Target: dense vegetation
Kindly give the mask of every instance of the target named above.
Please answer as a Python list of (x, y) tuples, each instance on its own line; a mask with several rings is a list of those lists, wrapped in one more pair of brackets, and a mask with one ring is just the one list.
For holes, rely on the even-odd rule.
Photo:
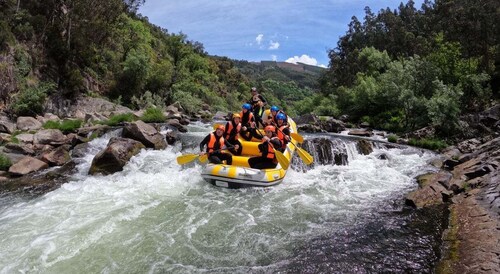
[(470, 1), (462, 0), (436, 0), (435, 2), (425, 1), (420, 11), (416, 9), (412, 0), (405, 5), (401, 4), (397, 10), (383, 9), (376, 15), (367, 7), (363, 23), (353, 17), (346, 34), (339, 40), (336, 48), (329, 51), (330, 65), (328, 72), (324, 74), (321, 80), (321, 95), (309, 100), (305, 111), (314, 111), (319, 103), (321, 111), (331, 115), (349, 114), (353, 121), (366, 121), (377, 127), (400, 132), (410, 131), (430, 125), (435, 126), (441, 136), (450, 136), (458, 132), (463, 127), (458, 123), (461, 114), (483, 110), (494, 98), (498, 99), (500, 46), (498, 39), (500, 16), (500, 2), (493, 0)]
[[(239, 109), (242, 102), (248, 100), (250, 87), (256, 85), (270, 103), (281, 106), (292, 115), (313, 112), (317, 114), (337, 116), (347, 113), (352, 122), (368, 122), (374, 126), (398, 132), (406, 132), (434, 124), (442, 136), (452, 135), (462, 127), (459, 123), (459, 115), (484, 109), (494, 99), (498, 99), (500, 46), (498, 42), (500, 2), (493, 0), (447, 0), (425, 1), (421, 9), (416, 9), (412, 0), (394, 10), (386, 9), (374, 14), (367, 6), (363, 23), (353, 17), (346, 34), (339, 39), (337, 46), (329, 51), (330, 67), (324, 72), (313, 69), (304, 73), (278, 67), (269, 62), (258, 64), (207, 55), (201, 43), (189, 41), (185, 34), (173, 34), (150, 23), (135, 11), (145, 0), (73, 1), (0, 0), (0, 98), (5, 109), (16, 115), (32, 115), (43, 111), (42, 104), (46, 98), (57, 96), (70, 98), (83, 94), (106, 97), (136, 109), (161, 109), (177, 100), (192, 115), (203, 108), (226, 111)], [(148, 113), (150, 120), (162, 119), (158, 113)]]

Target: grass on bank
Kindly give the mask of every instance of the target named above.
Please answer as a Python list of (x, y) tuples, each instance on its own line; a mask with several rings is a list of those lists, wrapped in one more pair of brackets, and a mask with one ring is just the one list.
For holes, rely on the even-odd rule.
[(409, 145), (437, 151), (438, 150), (445, 148), (448, 146), (445, 141), (441, 140), (433, 139), (417, 139), (411, 138), (408, 142)]
[(72, 120), (74, 119), (67, 119), (69, 120), (57, 121), (47, 121), (43, 126), (43, 128), (48, 129), (58, 129), (65, 133), (75, 132), (78, 128), (80, 128), (83, 122), (83, 121), (78, 119)]
[(144, 113), (140, 118), (143, 122), (150, 123), (160, 123), (165, 122), (166, 118), (162, 110), (158, 108), (150, 107), (151, 108), (147, 108)]
[(95, 122), (97, 123), (95, 124), (102, 124), (110, 126), (116, 126), (124, 122), (132, 122), (136, 120), (137, 120), (133, 113), (123, 113), (121, 114), (119, 114), (111, 116), (108, 120)]

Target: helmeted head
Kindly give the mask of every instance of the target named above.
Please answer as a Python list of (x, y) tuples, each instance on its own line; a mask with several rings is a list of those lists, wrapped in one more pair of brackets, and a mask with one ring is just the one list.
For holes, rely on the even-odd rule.
[(274, 105), (273, 105), (270, 110), (273, 112), (275, 112), (279, 111), (279, 107)]
[(266, 134), (270, 132), (275, 133), (276, 130), (274, 126), (270, 125), (269, 125), (265, 127), (265, 130)]
[(240, 114), (238, 113), (234, 113), (232, 117), (233, 121), (235, 121), (236, 123), (240, 123), (239, 122), (241, 118)]
[(225, 126), (223, 125), (218, 125), (216, 129), (216, 130), (220, 130), (224, 131), (225, 130)]
[(254, 92), (257, 92), (257, 88), (256, 87), (252, 87), (251, 90), (252, 94)]
[(242, 108), (247, 110), (251, 110), (251, 108), (252, 108), (250, 104), (246, 103), (242, 105)]
[(278, 113), (276, 117), (277, 121), (281, 121), (280, 120), (284, 122), (286, 119), (286, 115), (282, 113)]

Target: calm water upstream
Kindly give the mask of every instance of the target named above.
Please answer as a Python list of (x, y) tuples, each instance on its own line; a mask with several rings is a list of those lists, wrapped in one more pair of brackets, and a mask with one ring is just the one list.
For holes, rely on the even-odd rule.
[[(306, 173), (290, 170), (281, 185), (266, 189), (256, 188), (233, 190), (214, 187), (200, 177), (201, 165), (179, 167), (174, 159), (181, 154), (179, 146), (160, 151), (145, 150), (133, 158), (124, 171), (108, 176), (86, 176), (92, 157), (107, 144), (108, 136), (92, 141), (92, 149), (79, 165), (73, 180), (56, 190), (34, 199), (24, 199), (12, 196), (3, 197), (0, 201), (0, 273), (266, 273), (336, 273), (391, 272), (431, 272), (438, 257), (438, 242), (444, 217), (437, 211), (416, 211), (404, 207), (403, 195), (416, 187), (414, 176), (430, 169), (427, 163), (434, 155), (409, 148), (405, 149), (378, 150), (367, 156), (355, 154), (354, 145), (348, 142), (344, 144), (349, 152), (349, 164), (345, 166), (317, 166)], [(209, 127), (198, 124), (190, 127), (190, 133), (183, 137), (184, 147), (191, 147), (207, 134)], [(388, 160), (380, 160), (375, 155), (382, 152), (388, 156)]]

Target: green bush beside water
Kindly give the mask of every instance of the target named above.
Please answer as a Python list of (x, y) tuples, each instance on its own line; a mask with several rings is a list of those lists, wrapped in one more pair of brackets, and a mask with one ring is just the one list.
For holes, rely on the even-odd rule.
[(412, 139), (414, 138), (410, 139), (408, 143), (409, 145), (428, 149), (433, 150), (437, 150), (445, 148), (448, 146), (443, 140), (429, 139)]
[(155, 108), (147, 108), (144, 113), (143, 116), (140, 117), (141, 120), (147, 123), (152, 123), (156, 122), (158, 123), (165, 122), (166, 118), (161, 109)]
[(8, 170), (8, 169), (12, 164), (12, 163), (9, 158), (8, 158), (2, 153), (0, 153), (0, 170)]
[(73, 120), (67, 119), (69, 120), (57, 121), (47, 121), (43, 126), (43, 128), (48, 129), (58, 129), (65, 133), (68, 133), (73, 132), (77, 129), (81, 127), (83, 121), (78, 119), (74, 120)]
[(108, 120), (104, 121), (100, 121), (96, 122), (98, 124), (102, 124), (110, 126), (115, 126), (121, 123), (126, 122), (131, 122), (136, 120), (135, 116), (131, 113), (124, 113), (122, 114), (118, 114), (110, 117)]

